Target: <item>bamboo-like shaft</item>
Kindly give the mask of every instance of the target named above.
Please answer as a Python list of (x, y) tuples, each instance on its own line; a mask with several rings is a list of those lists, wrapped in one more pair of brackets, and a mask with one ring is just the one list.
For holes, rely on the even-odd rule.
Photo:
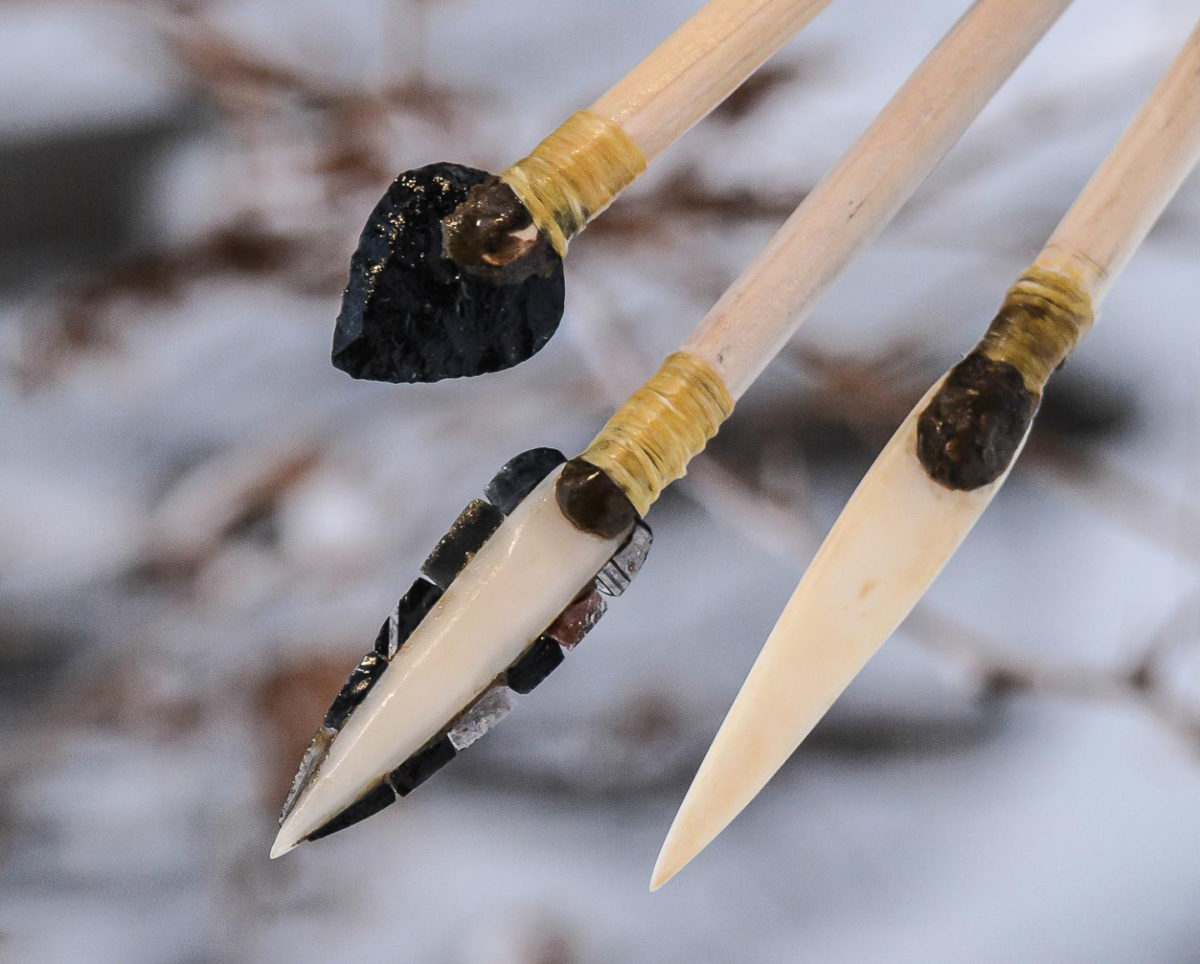
[(1060, 270), (1080, 280), (1097, 307), (1178, 188), (1200, 158), (1200, 29), (1198, 25), (1106, 160), (1100, 166), (1057, 227), (1034, 264)]
[(621, 128), (635, 142), (648, 162), (653, 159), (720, 103), (777, 50), (791, 36), (826, 7), (831, 0), (711, 0), (587, 109)]
[(1071, 0), (978, 0), (923, 62), (865, 132), (789, 218), (758, 257), (718, 301), (683, 347), (712, 364), (734, 398), (740, 397), (853, 258), (880, 231), (965, 130), (986, 103), (1068, 5)]

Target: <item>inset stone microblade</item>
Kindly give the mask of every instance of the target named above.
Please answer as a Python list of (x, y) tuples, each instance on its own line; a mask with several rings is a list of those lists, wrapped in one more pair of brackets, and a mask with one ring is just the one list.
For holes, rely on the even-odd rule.
[(396, 796), (391, 786), (384, 781), (324, 824), (305, 838), (309, 841), (317, 840), (337, 832), (379, 812), (396, 801)]
[(539, 447), (522, 452), (504, 464), (485, 489), (484, 494), (488, 501), (506, 515), (510, 514), (527, 495), (555, 469), (566, 461), (566, 457), (558, 450), (546, 447)]
[(561, 648), (555, 640), (546, 635), (540, 635), (508, 669), (506, 673), (506, 684), (516, 692), (523, 695), (532, 691), (555, 669), (563, 662), (564, 656)]
[(448, 731), (447, 736), (456, 751), (461, 752), (482, 737), (504, 718), (515, 707), (516, 699), (512, 690), (502, 684), (491, 688), (469, 708), (459, 721)]
[(619, 596), (624, 592), (647, 558), (653, 539), (652, 529), (642, 520), (638, 518), (628, 539), (601, 570), (597, 577), (597, 583), (600, 590), (610, 596)]
[(421, 569), (423, 575), (443, 590), (447, 589), (454, 579), (504, 520), (504, 514), (496, 507), (481, 499), (474, 499), (463, 511), (427, 558)]
[(456, 751), (448, 736), (443, 734), (432, 741), (389, 774), (386, 780), (398, 796), (405, 796), (428, 779), (456, 756)]
[(326, 714), (323, 726), (339, 731), (350, 714), (361, 702), (367, 693), (387, 667), (387, 660), (374, 651), (365, 655), (349, 676), (342, 689), (334, 700)]
[(374, 652), (389, 662), (441, 596), (443, 590), (425, 578), (419, 577), (399, 601), (392, 613), (383, 624), (375, 641)]
[(606, 601), (593, 582), (590, 587), (590, 591), (586, 591), (578, 596), (542, 634), (552, 638), (565, 650), (572, 650), (596, 624), (606, 611), (607, 605)]
[(279, 819), (280, 826), (291, 811), (296, 801), (315, 773), (320, 763), (325, 759), (330, 745), (337, 732), (335, 729), (323, 725), (315, 734), (304, 754), (282, 807)]

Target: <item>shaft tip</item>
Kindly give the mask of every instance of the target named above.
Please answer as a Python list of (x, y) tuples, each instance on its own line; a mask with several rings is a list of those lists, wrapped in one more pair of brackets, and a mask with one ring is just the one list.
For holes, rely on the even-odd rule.
[(697, 793), (696, 786), (700, 781), (699, 774), (682, 802), (663, 843), (651, 875), (650, 891), (655, 892), (672, 879), (698, 855), (719, 833), (733, 816), (716, 813), (713, 801), (702, 792)]
[(649, 888), (650, 892), (656, 892), (668, 882), (690, 861), (691, 857), (682, 855), (674, 835), (669, 834), (659, 854), (652, 872)]
[(272, 845), (269, 856), (270, 860), (274, 860), (289, 852), (297, 846), (301, 838), (294, 838), (294, 834), (286, 826), (281, 828)]

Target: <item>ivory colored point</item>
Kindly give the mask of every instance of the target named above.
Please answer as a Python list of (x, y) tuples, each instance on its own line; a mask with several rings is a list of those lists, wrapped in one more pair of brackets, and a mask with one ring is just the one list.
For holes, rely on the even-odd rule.
[(291, 851), (299, 842), (299, 840), (289, 840), (281, 827), (280, 831), (274, 841), (270, 851), (269, 858), (273, 860)]
[(608, 540), (578, 530), (562, 514), (555, 497), (556, 470), (522, 501), (463, 569), (398, 652), (330, 744), (328, 753), (284, 820), (270, 856), (281, 856), (346, 808), (427, 743), (504, 672), (598, 572), (628, 535), (628, 531)]
[(972, 492), (951, 491), (930, 480), (916, 458), (917, 418), (941, 383), (940, 379), (903, 423), (860, 484), (815, 557), (766, 642), (701, 765), (666, 837), (650, 886), (656, 890), (703, 850), (746, 806), (782, 766), (870, 658), (916, 604), (990, 502), (1005, 477)]
[(689, 852), (693, 855), (698, 853), (698, 849), (691, 849), (688, 842), (670, 833), (661, 850), (652, 873), (649, 889), (652, 893), (658, 891), (663, 885), (669, 881), (690, 861), (691, 856), (682, 856)]

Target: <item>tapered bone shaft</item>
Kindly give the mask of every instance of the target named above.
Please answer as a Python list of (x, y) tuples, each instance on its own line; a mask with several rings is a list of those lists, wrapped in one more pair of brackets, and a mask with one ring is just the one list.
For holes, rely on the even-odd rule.
[(405, 643), (330, 744), (328, 754), (282, 824), (271, 856), (287, 852), (365, 793), (444, 728), (456, 712), (475, 700), (552, 621), (609, 559), (628, 533), (607, 540), (582, 532), (565, 519), (555, 500), (556, 470), (522, 501), (463, 569)]
[(621, 128), (637, 145), (648, 162), (653, 159), (720, 103), (801, 28), (827, 6), (830, 0), (711, 0), (591, 106), (588, 110)]
[[(666, 839), (652, 878), (652, 889), (662, 885), (704, 848), (752, 799), (794, 751), (871, 656), (913, 608), (989, 504), (1011, 469), (1011, 460), (994, 482), (959, 491), (934, 481), (918, 456), (918, 422), (944, 382), (939, 381), (907, 418), (857, 488), (785, 608), (726, 717), (683, 802)], [(1127, 131), (1070, 210), (1031, 269), (1012, 290), (1026, 298), (1026, 278), (1057, 272), (1088, 308), (1079, 316), (1088, 319), (1178, 186), (1200, 157), (1200, 30), (1199, 26)], [(1052, 299), (1056, 292), (1039, 284), (1034, 288)], [(1014, 461), (1030, 425), (1027, 421), (1013, 457)]]

